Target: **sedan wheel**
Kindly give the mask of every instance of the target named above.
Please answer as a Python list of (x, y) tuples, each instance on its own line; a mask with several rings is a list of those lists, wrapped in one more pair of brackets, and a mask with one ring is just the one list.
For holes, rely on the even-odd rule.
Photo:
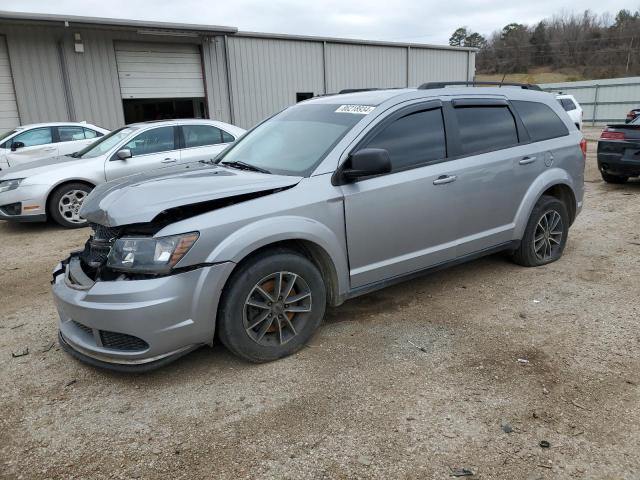
[(58, 203), (58, 210), (63, 218), (70, 223), (77, 224), (84, 224), (87, 222), (79, 216), (79, 212), (81, 205), (88, 194), (86, 191), (74, 189), (65, 193), (60, 199)]

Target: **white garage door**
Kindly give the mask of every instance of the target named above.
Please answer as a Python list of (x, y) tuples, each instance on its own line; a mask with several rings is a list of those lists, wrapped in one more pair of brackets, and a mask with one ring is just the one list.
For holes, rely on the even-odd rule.
[(0, 133), (4, 132), (13, 128), (20, 124), (11, 72), (5, 36), (0, 36)]
[(117, 43), (115, 48), (122, 99), (163, 98), (183, 98), (204, 97), (205, 93), (200, 52), (197, 45), (181, 44), (132, 43)]

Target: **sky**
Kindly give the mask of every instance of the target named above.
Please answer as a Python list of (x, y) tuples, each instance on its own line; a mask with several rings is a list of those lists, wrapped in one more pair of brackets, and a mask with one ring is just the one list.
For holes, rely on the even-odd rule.
[(578, 13), (588, 9), (598, 14), (609, 12), (613, 15), (622, 8), (634, 11), (640, 9), (640, 0), (629, 1), (625, 0), (583, 0), (579, 2), (560, 0), (515, 1), (483, 0), (430, 1), (426, 0), (317, 0), (313, 1), (279, 0), (262, 1), (258, 0), (110, 0), (97, 2), (88, 0), (10, 0), (0, 0), (0, 10), (77, 15), (232, 26), (244, 31), (310, 35), (435, 44), (446, 44), (452, 32), (461, 25), (486, 36), (512, 22), (531, 24), (559, 13)]

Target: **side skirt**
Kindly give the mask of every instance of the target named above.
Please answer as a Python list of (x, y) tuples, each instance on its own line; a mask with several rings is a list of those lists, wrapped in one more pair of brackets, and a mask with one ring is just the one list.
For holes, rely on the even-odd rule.
[(514, 240), (512, 241), (503, 243), (496, 246), (481, 250), (470, 254), (423, 269), (415, 271), (356, 288), (349, 291), (342, 299), (344, 301), (382, 289), (399, 283), (417, 278), (451, 267), (465, 263), (486, 256), (505, 251), (516, 250), (520, 244), (520, 240)]

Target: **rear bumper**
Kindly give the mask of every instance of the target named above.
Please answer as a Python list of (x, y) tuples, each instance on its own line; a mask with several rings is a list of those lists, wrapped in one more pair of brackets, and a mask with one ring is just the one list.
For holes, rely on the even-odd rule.
[(598, 153), (598, 167), (601, 172), (603, 172), (615, 175), (632, 176), (640, 176), (640, 159), (636, 160), (627, 158), (620, 155), (610, 154), (602, 154)]
[[(164, 277), (145, 280), (129, 280), (97, 282), (87, 286), (78, 285), (69, 279), (68, 263), (66, 273), (54, 276), (53, 295), (59, 315), (59, 337), (61, 346), (76, 358), (92, 365), (122, 371), (144, 371), (160, 367), (205, 344), (213, 344), (217, 306), (225, 281), (233, 267), (233, 263), (222, 263)], [(63, 268), (60, 264), (56, 272)]]

